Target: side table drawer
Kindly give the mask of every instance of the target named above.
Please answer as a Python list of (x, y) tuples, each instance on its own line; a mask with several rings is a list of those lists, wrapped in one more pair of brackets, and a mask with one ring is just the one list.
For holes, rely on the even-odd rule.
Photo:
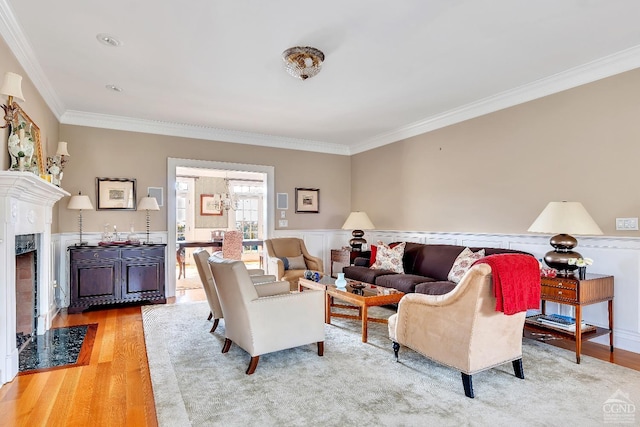
[(577, 294), (575, 289), (564, 288), (560, 287), (555, 287), (543, 285), (542, 284), (541, 289), (542, 299), (549, 301), (554, 301), (564, 303), (577, 303)]

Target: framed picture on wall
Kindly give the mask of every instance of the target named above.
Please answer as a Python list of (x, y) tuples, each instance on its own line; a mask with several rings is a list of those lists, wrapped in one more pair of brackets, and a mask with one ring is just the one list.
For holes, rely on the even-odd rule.
[(200, 214), (203, 216), (219, 216), (223, 215), (223, 212), (221, 196), (220, 194), (200, 194)]
[(136, 210), (137, 201), (136, 190), (136, 179), (122, 178), (104, 178), (98, 177), (96, 180), (96, 198), (97, 210)]
[(296, 188), (295, 191), (296, 204), (295, 205), (295, 213), (319, 213), (319, 189), (301, 188)]

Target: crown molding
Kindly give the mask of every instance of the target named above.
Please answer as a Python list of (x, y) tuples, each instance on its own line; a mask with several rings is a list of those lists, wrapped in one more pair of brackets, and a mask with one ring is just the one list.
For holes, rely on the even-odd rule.
[(208, 140), (261, 146), (286, 149), (342, 155), (349, 155), (349, 149), (345, 145), (302, 139), (284, 137), (199, 126), (140, 119), (68, 110), (60, 118), (61, 124), (65, 124), (146, 133)]
[(382, 134), (368, 140), (352, 145), (350, 151), (351, 155), (363, 152), (464, 121), (517, 105), (621, 73), (640, 67), (640, 45), (619, 52), (513, 89), (485, 98), (405, 126), (394, 131)]
[(56, 94), (39, 64), (34, 53), (14, 15), (13, 11), (6, 0), (0, 0), (0, 33), (33, 84), (55, 116), (59, 120), (65, 109), (64, 105)]

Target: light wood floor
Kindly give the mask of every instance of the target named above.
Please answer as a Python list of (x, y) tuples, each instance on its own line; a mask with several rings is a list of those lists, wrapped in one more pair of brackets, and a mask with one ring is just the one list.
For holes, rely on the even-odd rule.
[[(0, 388), (0, 426), (129, 426), (157, 426), (157, 422), (143, 333), (140, 307), (117, 308), (70, 315), (59, 315), (54, 321), (54, 327), (93, 323), (99, 325), (88, 365), (19, 376), (11, 382)], [(606, 346), (588, 342), (583, 344), (583, 354), (588, 355), (640, 371), (640, 354), (617, 350), (611, 355)], [(179, 303), (185, 301), (198, 301), (206, 299), (203, 290), (187, 290), (180, 293), (168, 303)], [(571, 348), (572, 343), (555, 341), (551, 344)]]

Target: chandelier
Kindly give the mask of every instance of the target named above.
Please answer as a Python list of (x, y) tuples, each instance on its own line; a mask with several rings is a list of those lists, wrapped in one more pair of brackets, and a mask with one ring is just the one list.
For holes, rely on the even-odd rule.
[(228, 178), (225, 178), (226, 194), (222, 195), (221, 202), (221, 207), (227, 211), (232, 210), (236, 210), (238, 204), (237, 197), (231, 192), (229, 180)]
[(324, 60), (324, 56), (323, 52), (315, 48), (306, 46), (308, 47), (293, 47), (288, 49), (283, 52), (282, 56), (287, 72), (294, 77), (304, 80), (314, 76), (320, 72), (322, 64)]

